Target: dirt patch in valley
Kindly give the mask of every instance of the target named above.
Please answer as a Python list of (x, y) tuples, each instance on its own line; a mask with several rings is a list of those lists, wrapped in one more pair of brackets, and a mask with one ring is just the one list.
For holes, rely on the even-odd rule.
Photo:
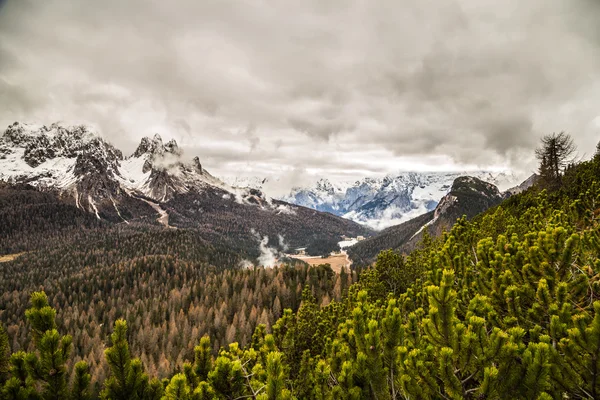
[(17, 258), (24, 254), (26, 254), (26, 252), (22, 252), (20, 253), (10, 254), (4, 255), (0, 255), (0, 263), (2, 263), (12, 261)]
[(333, 271), (339, 274), (344, 266), (348, 272), (351, 265), (351, 261), (346, 253), (342, 252), (343, 253), (328, 256), (327, 258), (323, 258), (319, 256), (315, 257), (309, 256), (298, 256), (290, 255), (290, 257), (300, 260), (308, 264), (313, 266), (317, 266), (323, 264), (330, 264)]

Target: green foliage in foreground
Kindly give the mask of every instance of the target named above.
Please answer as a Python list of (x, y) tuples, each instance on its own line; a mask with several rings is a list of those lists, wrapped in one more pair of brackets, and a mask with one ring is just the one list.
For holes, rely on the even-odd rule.
[[(179, 373), (162, 382), (147, 375), (141, 362), (129, 353), (126, 321), (117, 321), (105, 355), (111, 369), (100, 396), (105, 399), (456, 399), (565, 399), (600, 398), (600, 230), (598, 218), (600, 190), (596, 184), (600, 161), (584, 163), (564, 176), (562, 188), (552, 193), (530, 191), (512, 199), (470, 223), (462, 218), (441, 240), (427, 238), (420, 248), (405, 258), (388, 252), (381, 254), (375, 267), (365, 271), (342, 302), (333, 302), (322, 308), (309, 290), (304, 290), (302, 305), (296, 315), (287, 309), (270, 331), (262, 325), (257, 328), (249, 345), (242, 349), (235, 342), (213, 356), (209, 337), (203, 337), (194, 352), (194, 360), (181, 364)], [(72, 340), (56, 332), (55, 314), (43, 293), (33, 293), (27, 314), (36, 350), (8, 356), (6, 334), (0, 330), (0, 375), (3, 399), (82, 399), (90, 397), (88, 368), (84, 362), (77, 363), (69, 380), (66, 367)]]

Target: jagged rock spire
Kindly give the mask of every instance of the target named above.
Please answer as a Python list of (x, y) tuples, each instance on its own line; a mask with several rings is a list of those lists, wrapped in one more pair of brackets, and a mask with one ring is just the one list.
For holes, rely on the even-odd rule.
[(200, 162), (200, 160), (198, 156), (197, 156), (193, 158), (193, 164), (197, 171), (197, 172), (202, 173), (203, 171), (202, 166)]
[(143, 137), (135, 152), (133, 153), (132, 157), (138, 158), (143, 156), (147, 154), (154, 156), (159, 155), (163, 155), (166, 153), (172, 154), (177, 156), (181, 156), (181, 151), (178, 146), (177, 142), (173, 139), (169, 140), (166, 144), (164, 144), (161, 136), (157, 133), (156, 133), (151, 140), (149, 137)]

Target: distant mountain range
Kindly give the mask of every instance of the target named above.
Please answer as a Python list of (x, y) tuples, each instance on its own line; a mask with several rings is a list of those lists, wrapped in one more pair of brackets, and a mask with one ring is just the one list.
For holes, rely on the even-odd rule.
[[(352, 182), (332, 182), (327, 179), (320, 179), (310, 186), (294, 188), (289, 194), (279, 198), (283, 201), (344, 217), (378, 230), (402, 223), (434, 210), (441, 198), (449, 192), (455, 179), (462, 176), (471, 176), (497, 186), (503, 191), (513, 187), (518, 190), (515, 186), (521, 182), (518, 176), (505, 172), (474, 171), (468, 172), (404, 172), (379, 178), (366, 178)], [(265, 186), (266, 179), (257, 178), (237, 179), (229, 180), (234, 186), (261, 188)]]
[(434, 236), (438, 236), (445, 230), (450, 229), (458, 219), (464, 215), (469, 219), (498, 204), (507, 197), (527, 189), (534, 184), (536, 178), (534, 174), (517, 187), (501, 193), (496, 186), (475, 177), (469, 176), (458, 177), (454, 181), (448, 193), (441, 198), (435, 209), (395, 226), (388, 227), (375, 235), (357, 243), (348, 249), (348, 254), (356, 265), (370, 265), (382, 250), (392, 249), (404, 253), (410, 252), (421, 240), (425, 231)]
[[(14, 123), (8, 127), (0, 138), (0, 182), (4, 182), (3, 193), (11, 198), (45, 198), (34, 194), (33, 190), (45, 193), (54, 200), (33, 201), (38, 208), (49, 201), (62, 211), (75, 215), (68, 207), (84, 211), (107, 223), (137, 223), (142, 222), (161, 223), (170, 227), (196, 229), (207, 242), (223, 244), (246, 253), (253, 257), (258, 256), (259, 244), (267, 237), (267, 245), (282, 250), (288, 247), (305, 247), (312, 243), (349, 236), (368, 235), (372, 233), (368, 228), (346, 219), (270, 198), (260, 190), (249, 188), (236, 188), (211, 175), (201, 164), (197, 156), (187, 162), (174, 139), (164, 143), (160, 136), (144, 137), (133, 154), (127, 156), (87, 126), (71, 126), (57, 123), (47, 126)], [(19, 221), (17, 203), (14, 210), (8, 208), (3, 211), (12, 214), (11, 220)], [(12, 224), (11, 229), (21, 229)]]

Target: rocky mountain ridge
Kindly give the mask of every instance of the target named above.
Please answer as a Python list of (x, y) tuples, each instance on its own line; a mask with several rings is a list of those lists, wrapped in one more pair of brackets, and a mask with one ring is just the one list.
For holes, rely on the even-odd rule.
[(125, 197), (142, 196), (158, 202), (170, 201), (175, 195), (212, 187), (228, 191), (242, 202), (247, 196), (255, 197), (257, 193), (250, 193), (230, 187), (204, 170), (197, 156), (190, 162), (185, 162), (175, 139), (163, 144), (162, 138), (157, 134), (152, 138), (144, 137), (132, 155), (124, 157), (122, 152), (106, 141), (90, 128), (82, 125), (72, 126), (56, 123), (49, 126), (40, 126), (15, 122), (7, 128), (0, 138), (0, 180), (15, 184), (26, 183), (43, 190), (55, 190), (68, 197), (72, 197), (75, 204), (97, 214), (99, 207), (112, 206), (118, 211), (117, 203), (121, 203)]
[[(472, 176), (495, 185), (503, 191), (521, 182), (520, 178), (512, 173), (504, 172), (476, 171), (466, 172), (402, 172), (379, 178), (369, 177), (354, 181), (336, 182), (323, 178), (306, 187), (296, 187), (288, 194), (277, 198), (290, 203), (332, 213), (376, 229), (382, 229), (405, 222), (435, 209), (440, 199), (450, 191), (454, 180), (462, 176)], [(269, 184), (266, 179), (253, 178), (241, 179), (237, 178), (234, 185), (261, 188)]]

